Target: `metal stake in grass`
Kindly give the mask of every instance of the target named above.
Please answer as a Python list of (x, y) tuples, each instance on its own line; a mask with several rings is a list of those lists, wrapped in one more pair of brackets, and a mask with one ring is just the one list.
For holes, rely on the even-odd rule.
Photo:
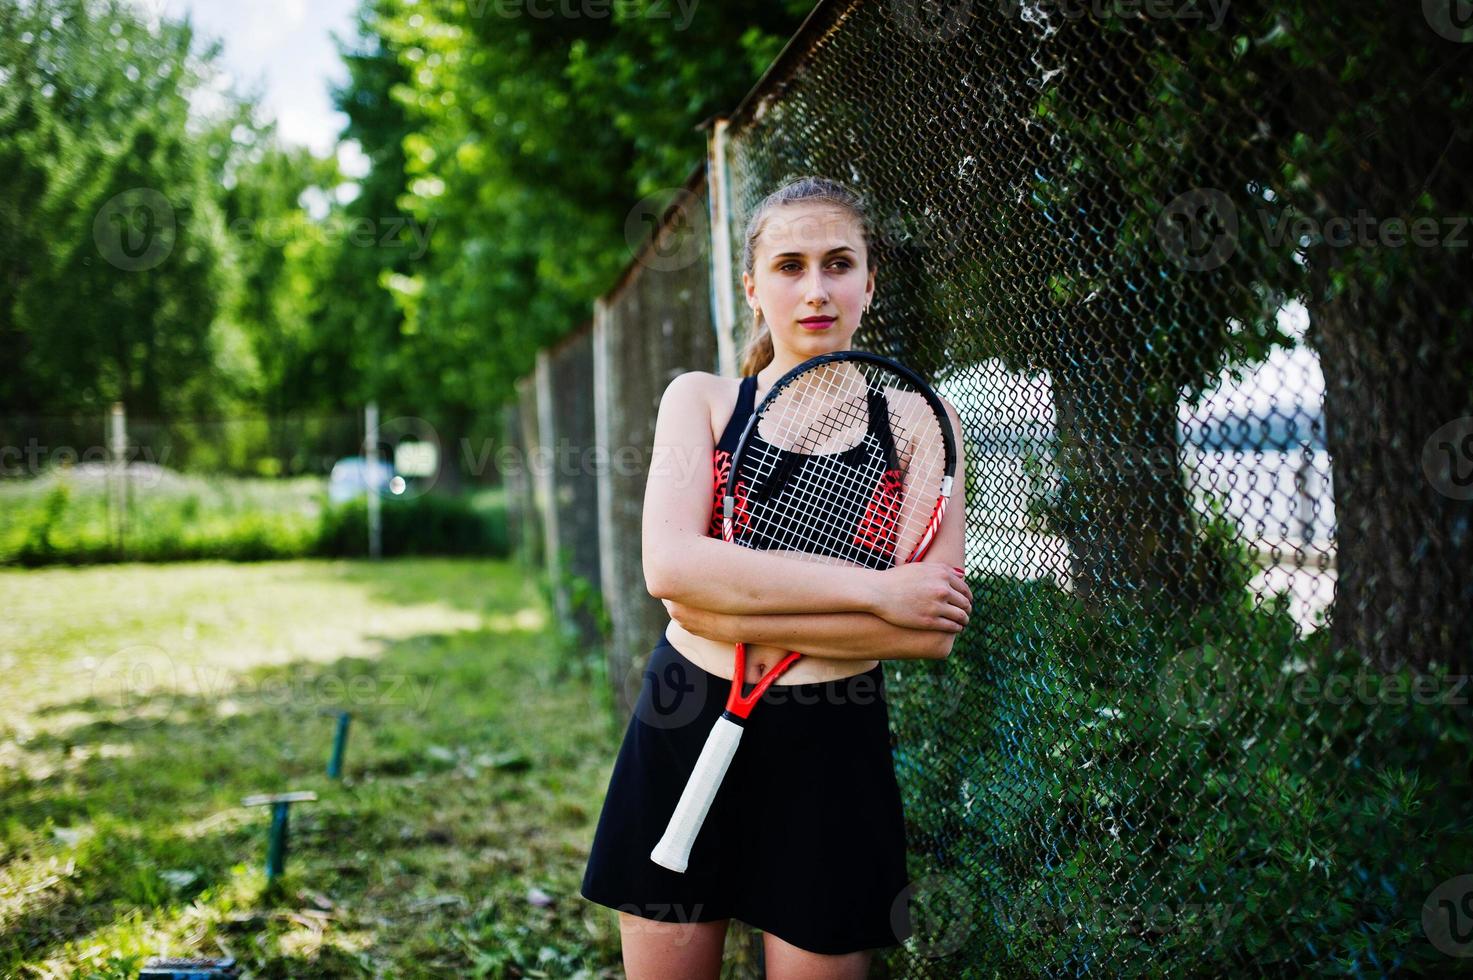
[(317, 801), (317, 795), (311, 791), (295, 791), (281, 794), (259, 794), (246, 797), (242, 802), (244, 806), (260, 806), (269, 804), (273, 806), (266, 867), (268, 890), (274, 887), (279, 877), (284, 873), (289, 829), (288, 818), (290, 803)]
[(328, 777), (336, 779), (340, 778), (342, 763), (350, 720), (350, 713), (346, 711), (340, 711), (337, 715), (337, 722), (332, 752), (327, 771)]
[(218, 959), (149, 957), (139, 975), (139, 980), (214, 980), (239, 977), (238, 968), (233, 957)]

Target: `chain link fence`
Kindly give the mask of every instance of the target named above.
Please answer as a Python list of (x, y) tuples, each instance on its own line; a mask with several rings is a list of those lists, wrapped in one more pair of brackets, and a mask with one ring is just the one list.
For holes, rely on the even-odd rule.
[[(712, 129), (712, 154), (655, 234), (696, 233), (685, 265), (643, 251), (595, 314), (593, 412), (601, 446), (648, 449), (659, 392), (681, 370), (732, 370), (746, 315), (736, 262), (745, 218), (769, 191), (805, 173), (845, 180), (870, 202), (877, 298), (853, 345), (897, 358), (931, 378), (964, 420), (968, 571), (976, 607), (948, 662), (887, 661), (895, 759), (907, 816), (916, 935), (876, 968), (902, 977), (1376, 975), (1473, 973), (1473, 798), (1468, 677), (1473, 663), (1473, 203), (1473, 26), (1456, 3), (961, 2), (852, 0), (820, 4), (747, 100)], [(665, 623), (643, 586), (637, 542), (644, 469), (601, 481), (603, 596), (614, 613), (610, 682), (623, 684)]]

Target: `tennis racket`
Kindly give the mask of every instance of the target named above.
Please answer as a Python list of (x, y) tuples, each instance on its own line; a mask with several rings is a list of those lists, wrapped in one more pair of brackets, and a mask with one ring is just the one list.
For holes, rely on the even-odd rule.
[[(724, 541), (824, 565), (841, 564), (880, 569), (921, 559), (935, 536), (949, 502), (956, 459), (954, 437), (947, 413), (934, 391), (912, 370), (879, 355), (853, 350), (819, 355), (797, 366), (776, 381), (741, 433), (722, 499), (722, 533)], [(655, 864), (684, 873), (692, 848), (737, 749), (747, 718), (768, 687), (801, 657), (789, 651), (743, 696), (746, 647), (738, 642), (727, 705), (709, 735), (663, 835), (650, 855)]]

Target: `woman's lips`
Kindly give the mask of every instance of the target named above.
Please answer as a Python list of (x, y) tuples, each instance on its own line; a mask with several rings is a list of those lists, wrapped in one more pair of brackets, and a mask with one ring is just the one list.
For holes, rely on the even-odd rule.
[(824, 319), (806, 320), (799, 320), (800, 325), (806, 329), (813, 330), (819, 330), (827, 328), (835, 322), (835, 318), (822, 318)]

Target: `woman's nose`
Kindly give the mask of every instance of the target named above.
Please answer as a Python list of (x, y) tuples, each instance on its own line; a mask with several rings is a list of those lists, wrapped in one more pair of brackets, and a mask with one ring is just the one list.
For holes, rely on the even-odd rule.
[(808, 273), (805, 282), (805, 298), (811, 301), (815, 300), (826, 301), (827, 297), (827, 290), (823, 280), (821, 270), (815, 270)]

